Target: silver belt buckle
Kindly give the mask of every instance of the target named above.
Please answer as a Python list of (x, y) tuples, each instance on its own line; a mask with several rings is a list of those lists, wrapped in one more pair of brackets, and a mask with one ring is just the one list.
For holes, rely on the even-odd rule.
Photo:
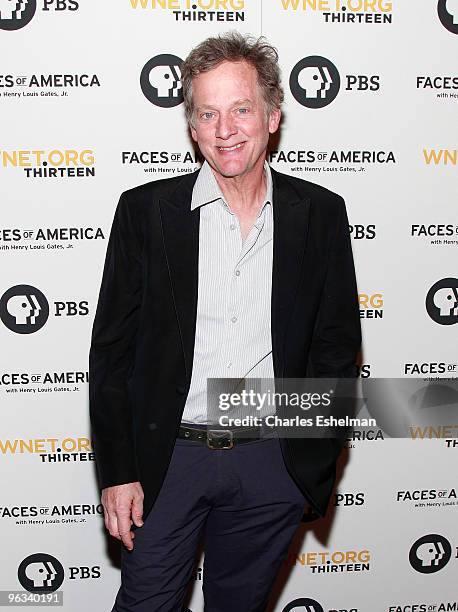
[[(233, 438), (233, 433), (231, 430), (209, 429), (207, 432), (207, 445), (209, 449), (215, 450), (230, 449), (234, 447)], [(214, 446), (213, 443), (226, 437), (229, 438), (228, 444), (223, 446)]]

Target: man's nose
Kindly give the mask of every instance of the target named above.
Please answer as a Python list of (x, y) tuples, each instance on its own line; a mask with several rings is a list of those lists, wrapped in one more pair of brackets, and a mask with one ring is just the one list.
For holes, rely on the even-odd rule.
[(224, 140), (228, 140), (231, 136), (237, 132), (236, 124), (234, 118), (229, 114), (224, 114), (220, 113), (216, 127), (216, 137)]

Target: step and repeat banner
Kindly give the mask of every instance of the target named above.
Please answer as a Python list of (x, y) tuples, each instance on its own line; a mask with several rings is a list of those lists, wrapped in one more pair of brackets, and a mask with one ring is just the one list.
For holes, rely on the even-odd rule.
[[(194, 45), (210, 35), (233, 29), (264, 36), (278, 48), (285, 91), (284, 115), (280, 133), (268, 157), (277, 170), (324, 185), (342, 195), (346, 200), (357, 272), (364, 343), (360, 363), (360, 378), (378, 377), (440, 379), (458, 377), (458, 216), (457, 212), (458, 0), (118, 0), (111, 2), (80, 0), (0, 0), (0, 323), (1, 477), (0, 524), (3, 554), (0, 604), (55, 605), (51, 595), (62, 595), (65, 612), (110, 611), (120, 582), (119, 543), (106, 536), (96, 481), (88, 415), (88, 351), (109, 231), (120, 192), (138, 184), (191, 172), (199, 166), (184, 119), (179, 64)], [(380, 429), (353, 433), (339, 464), (339, 478), (327, 518), (300, 526), (271, 597), (270, 612), (436, 612), (458, 610), (456, 578), (458, 569), (457, 498), (458, 418), (441, 427), (418, 426), (409, 439), (393, 439)], [(187, 603), (188, 610), (202, 611), (203, 555), (199, 556)]]

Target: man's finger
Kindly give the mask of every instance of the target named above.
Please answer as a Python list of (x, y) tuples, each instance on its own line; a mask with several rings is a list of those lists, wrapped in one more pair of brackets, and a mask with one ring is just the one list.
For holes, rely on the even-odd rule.
[(125, 547), (129, 550), (133, 550), (133, 533), (130, 531), (126, 532), (120, 532), (120, 538)]
[(144, 523), (142, 519), (143, 511), (143, 499), (139, 497), (135, 497), (133, 501), (131, 511), (133, 523), (138, 527), (142, 527)]
[(118, 511), (118, 524), (119, 534), (122, 541), (128, 550), (133, 550), (132, 533), (130, 530), (131, 521), (130, 516), (130, 511), (126, 512), (123, 510), (122, 512)]
[(107, 528), (111, 536), (112, 536), (118, 539), (122, 539), (120, 537), (118, 523), (117, 515), (116, 514), (112, 512), (108, 512), (108, 523)]

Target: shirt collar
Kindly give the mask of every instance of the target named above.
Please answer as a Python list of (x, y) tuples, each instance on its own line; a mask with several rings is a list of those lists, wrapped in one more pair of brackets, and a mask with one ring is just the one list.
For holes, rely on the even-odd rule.
[[(193, 188), (191, 203), (191, 211), (198, 207), (215, 201), (220, 200), (227, 206), (224, 197), (208, 162), (204, 161), (196, 181)], [(264, 169), (266, 176), (267, 184), (266, 195), (263, 203), (261, 207), (261, 211), (267, 203), (272, 204), (272, 198), (273, 194), (272, 187), (272, 178), (269, 164), (265, 160), (264, 165)]]

